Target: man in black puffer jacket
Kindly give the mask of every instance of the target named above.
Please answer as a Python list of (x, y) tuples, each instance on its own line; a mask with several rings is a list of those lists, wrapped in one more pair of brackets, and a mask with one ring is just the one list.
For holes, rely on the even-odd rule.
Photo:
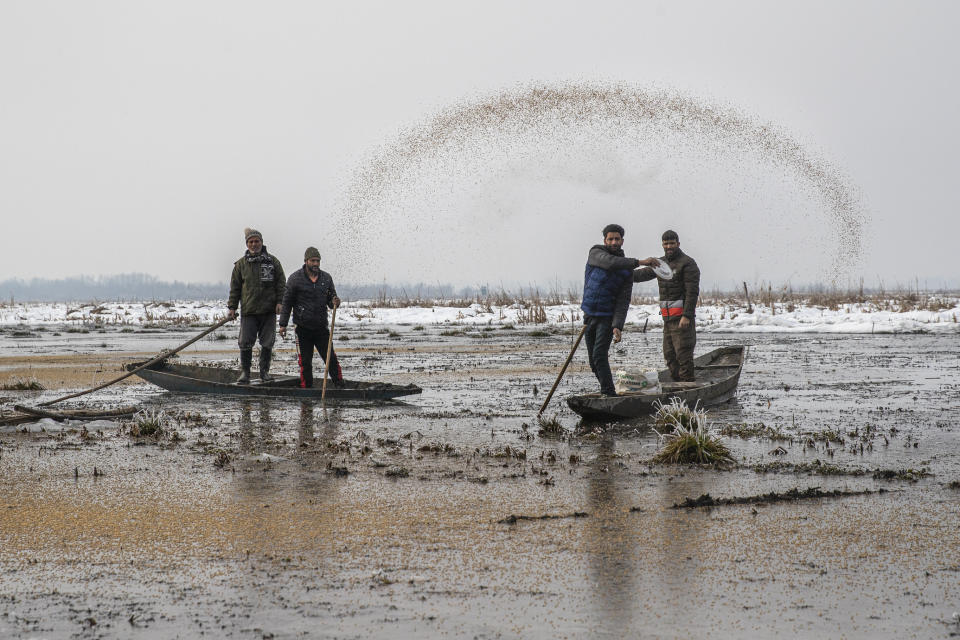
[[(693, 357), (696, 340), (695, 312), (699, 293), (700, 271), (695, 260), (680, 250), (678, 234), (670, 229), (662, 234), (662, 244), (665, 254), (661, 259), (669, 265), (673, 272), (673, 277), (668, 280), (658, 278), (660, 301), (660, 310), (664, 324), (663, 335), (663, 354), (674, 381), (695, 382)], [(634, 270), (634, 282), (643, 282), (657, 277), (651, 268)]]
[[(331, 275), (319, 268), (321, 257), (319, 251), (312, 246), (305, 251), (303, 268), (294, 272), (288, 279), (283, 299), (279, 322), (279, 333), (284, 338), (286, 334), (286, 329), (292, 310), (297, 342), (299, 346), (301, 361), (301, 386), (307, 388), (313, 387), (312, 359), (315, 347), (324, 359), (330, 334), (327, 325), (327, 308), (334, 308), (341, 305)], [(342, 372), (336, 355), (331, 346), (330, 365), (329, 371), (331, 380), (335, 385), (342, 385)]]

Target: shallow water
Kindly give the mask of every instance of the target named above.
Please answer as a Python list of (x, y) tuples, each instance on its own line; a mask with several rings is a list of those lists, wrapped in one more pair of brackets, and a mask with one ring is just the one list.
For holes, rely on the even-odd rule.
[[(717, 427), (764, 422), (794, 440), (726, 438), (741, 464), (735, 471), (649, 465), (658, 439), (648, 419), (585, 429), (564, 439), (540, 438), (533, 418), (570, 346), (570, 335), (530, 336), (526, 328), (441, 337), (435, 328), (390, 327), (399, 337), (358, 328), (336, 343), (347, 376), (418, 383), (426, 390), (405, 403), (330, 407), (273, 399), (230, 399), (170, 394), (146, 385), (108, 388), (85, 403), (136, 403), (180, 417), (170, 425), (183, 440), (133, 438), (116, 422), (84, 435), (77, 424), (0, 431), (0, 637), (15, 637), (241, 637), (683, 637), (945, 637), (960, 631), (950, 618), (960, 607), (960, 491), (948, 484), (960, 480), (960, 357), (955, 336), (701, 336), (697, 352), (740, 341), (751, 345), (737, 400), (709, 412)], [(817, 486), (826, 489), (886, 489), (887, 493), (772, 504), (671, 510), (673, 504), (704, 493), (726, 498)], [(190, 333), (143, 336), (110, 334), (74, 336), (69, 348), (94, 350), (104, 340), (131, 353), (181, 343)], [(631, 333), (613, 356), (614, 366), (658, 364), (660, 335)], [(562, 396), (594, 386), (582, 352), (548, 411), (573, 430), (578, 420), (562, 403)], [(816, 461), (862, 475), (756, 472), (752, 465), (777, 461), (799, 464)], [(46, 335), (31, 343), (0, 342), (0, 356), (26, 358), (67, 348)], [(236, 357), (229, 344), (206, 342), (183, 358), (230, 363)], [(873, 479), (875, 470), (925, 470), (932, 475), (914, 481)], [(0, 393), (17, 401), (55, 397), (60, 391)], [(561, 518), (498, 523), (509, 515)], [(280, 369), (294, 368), (289, 348), (278, 356)], [(823, 441), (826, 430), (836, 430), (844, 443)], [(220, 451), (230, 459), (221, 468), (213, 465)]]

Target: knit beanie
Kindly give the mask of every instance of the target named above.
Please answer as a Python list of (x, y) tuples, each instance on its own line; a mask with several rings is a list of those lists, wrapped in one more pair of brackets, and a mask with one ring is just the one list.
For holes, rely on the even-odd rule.
[(252, 237), (258, 237), (262, 243), (263, 238), (261, 233), (255, 229), (249, 228), (245, 228), (244, 231), (245, 241), (250, 239)]
[(305, 252), (304, 257), (304, 262), (312, 258), (320, 259), (321, 256), (317, 248), (313, 247), (308, 247)]

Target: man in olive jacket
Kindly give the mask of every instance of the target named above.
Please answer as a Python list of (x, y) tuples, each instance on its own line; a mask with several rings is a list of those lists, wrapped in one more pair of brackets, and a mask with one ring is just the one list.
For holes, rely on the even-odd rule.
[[(292, 273), (288, 280), (279, 317), (280, 335), (285, 338), (288, 322), (292, 312), (300, 358), (301, 387), (309, 388), (313, 386), (312, 360), (315, 348), (324, 358), (330, 335), (328, 330), (326, 310), (341, 305), (331, 275), (319, 268), (321, 257), (317, 248), (309, 247), (305, 251), (303, 268)], [(342, 385), (342, 371), (337, 357), (331, 345), (330, 354), (330, 379), (337, 386)]]
[[(669, 265), (673, 272), (673, 277), (668, 280), (658, 278), (660, 301), (660, 310), (664, 324), (663, 335), (663, 351), (666, 362), (674, 381), (691, 382), (695, 381), (693, 358), (696, 342), (695, 311), (699, 293), (700, 271), (695, 260), (680, 250), (678, 234), (671, 229), (662, 234), (662, 244), (665, 254), (661, 259)], [(634, 282), (647, 281), (657, 277), (651, 268), (644, 268), (634, 271)]]
[(269, 373), (276, 330), (277, 315), (280, 311), (285, 287), (285, 278), (281, 264), (276, 257), (268, 253), (259, 230), (247, 228), (244, 232), (247, 249), (243, 257), (236, 261), (232, 272), (228, 305), (228, 317), (236, 318), (238, 303), (240, 308), (241, 324), (239, 340), (241, 371), (237, 384), (250, 384), (253, 347), (258, 339), (261, 347), (259, 363), (261, 381), (268, 381), (272, 379)]

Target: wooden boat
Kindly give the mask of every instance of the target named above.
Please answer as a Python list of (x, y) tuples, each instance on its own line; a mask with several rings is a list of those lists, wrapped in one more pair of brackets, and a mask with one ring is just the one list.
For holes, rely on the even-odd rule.
[(720, 404), (730, 399), (735, 395), (745, 356), (745, 346), (740, 345), (719, 348), (694, 359), (696, 382), (674, 382), (667, 368), (658, 372), (663, 393), (653, 394), (638, 392), (609, 397), (595, 393), (568, 397), (567, 402), (571, 409), (587, 419), (607, 419), (640, 417), (656, 411), (655, 403), (668, 403), (675, 397), (685, 401), (691, 408), (698, 404), (702, 407)]
[[(170, 391), (189, 393), (200, 393), (222, 395), (286, 397), (300, 399), (321, 399), (322, 379), (315, 380), (312, 388), (300, 388), (298, 376), (279, 376), (267, 383), (261, 383), (255, 371), (251, 377), (253, 384), (239, 385), (235, 383), (238, 373), (233, 369), (171, 363), (167, 361), (161, 361), (135, 373), (140, 377), (149, 382)], [(344, 380), (344, 385), (339, 387), (327, 382), (326, 400), (389, 400), (397, 397), (421, 393), (422, 389), (415, 384), (399, 385), (387, 383)], [(127, 370), (133, 370), (144, 363), (133, 363), (126, 366)]]

